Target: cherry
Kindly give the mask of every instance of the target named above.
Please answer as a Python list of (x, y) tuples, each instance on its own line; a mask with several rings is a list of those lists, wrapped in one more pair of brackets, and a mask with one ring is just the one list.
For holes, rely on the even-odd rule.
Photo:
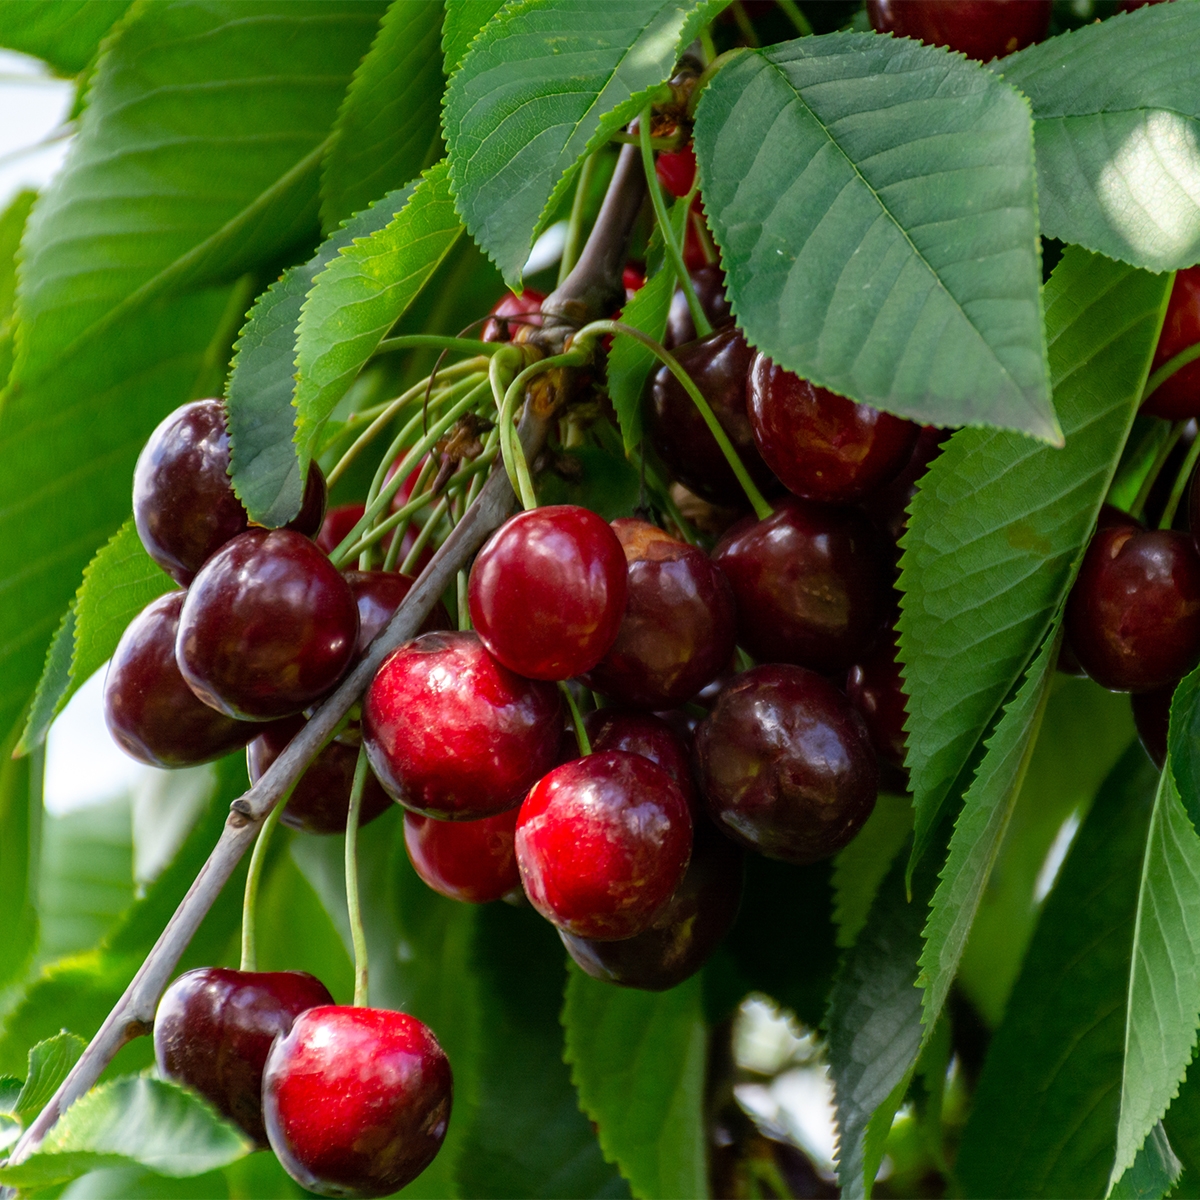
[[(292, 793), (280, 818), (282, 824), (308, 833), (322, 835), (339, 834), (345, 831), (351, 791), (358, 757), (360, 733), (357, 724), (352, 724), (322, 749), (305, 771)], [(308, 721), (302, 716), (295, 716), (267, 725), (247, 748), (247, 766), (250, 783), (256, 783)], [(359, 823), (365, 826), (391, 807), (392, 801), (372, 773), (368, 772), (364, 786)]]
[(530, 786), (555, 765), (563, 722), (562, 701), (554, 684), (522, 678), (494, 660), (474, 633), (428, 633), (400, 648), (384, 662), (368, 690), (363, 705), (364, 742), (372, 768), (389, 793), (408, 808), (436, 818), (470, 820), (490, 816), (518, 805)]
[(1115, 691), (1150, 691), (1181, 677), (1200, 661), (1200, 558), (1189, 535), (1173, 531), (1148, 531), (1126, 523), (1101, 526), (1093, 536), (1066, 607), (1066, 632), (1078, 661), (1097, 684)]
[(161, 1075), (196, 1090), (262, 1147), (267, 1143), (261, 1100), (263, 1070), (275, 1036), (287, 1033), (296, 1018), (308, 1009), (333, 1003), (333, 998), (320, 981), (308, 973), (295, 971), (262, 973), (214, 967), (190, 970), (173, 981), (161, 998), (154, 1021), (153, 1038), (156, 1061)]
[(624, 550), (612, 529), (593, 511), (573, 505), (556, 505), (525, 511), (508, 520), (478, 553), (469, 577), (470, 618), (488, 652), (507, 668), (532, 679), (563, 680), (593, 668), (613, 645), (624, 614), (627, 592), (627, 571)]
[(297, 532), (307, 537), (315, 539), (322, 526), (327, 504), (328, 490), (324, 475), (317, 463), (313, 460), (310, 464), (300, 509), (295, 517), (282, 527)]
[(622, 285), (625, 291), (626, 303), (630, 301), (633, 297), (646, 283), (645, 263), (628, 262), (623, 269), (622, 278)]
[(481, 338), (484, 342), (508, 342), (513, 340), (516, 331), (523, 326), (541, 327), (543, 320), (540, 307), (546, 298), (541, 292), (527, 288), (519, 296), (508, 291), (492, 306), (490, 319), (484, 325)]
[(876, 751), (886, 761), (897, 767), (903, 767), (907, 743), (905, 730), (906, 700), (898, 654), (897, 638), (893, 638), (862, 662), (850, 667), (845, 688), (847, 697), (862, 717)]
[(842, 670), (868, 653), (890, 608), (887, 562), (879, 536), (861, 513), (790, 498), (778, 504), (771, 516), (760, 522), (750, 516), (735, 524), (718, 543), (712, 557), (731, 583), (735, 596), (740, 644), (761, 661), (794, 663), (822, 671)]
[(695, 732), (694, 756), (701, 788), (717, 826), (734, 840), (769, 857), (803, 865), (831, 856), (851, 841), (873, 811), (878, 788), (879, 770), (864, 721), (840, 692), (817, 673), (786, 665), (757, 666), (736, 677), (723, 691), (712, 711)]
[[(719, 265), (706, 263), (689, 271), (694, 291), (701, 307), (714, 329), (731, 324), (734, 317), (725, 292), (725, 275)], [(695, 325), (683, 290), (679, 287), (672, 296), (663, 343), (668, 350), (692, 341), (696, 338)]]
[(187, 593), (180, 618), (175, 654), (184, 677), (202, 701), (229, 715), (254, 720), (272, 719), (300, 712), (333, 688), (352, 658), (358, 634), (358, 613), (349, 584), (314, 543), (292, 530), (250, 530), (227, 543), (203, 567)]
[(909, 461), (893, 480), (863, 497), (859, 504), (893, 543), (897, 543), (907, 528), (909, 506), (916, 494), (918, 481), (923, 478), (935, 458), (940, 454), (942, 445), (951, 436), (952, 430), (926, 426), (920, 428)]
[[(705, 500), (744, 507), (745, 494), (692, 400), (664, 365), (650, 376), (649, 430), (651, 442), (673, 477)], [(739, 331), (733, 328), (721, 328), (709, 336), (676, 348), (675, 357), (705, 397), (752, 478), (762, 487), (769, 487), (774, 478), (756, 449), (746, 408), (745, 379), (754, 354)]]
[(1161, 770), (1167, 758), (1170, 708), (1178, 681), (1174, 680), (1161, 687), (1147, 692), (1135, 693), (1130, 696), (1131, 706), (1135, 725), (1141, 744), (1156, 767)]
[(893, 479), (910, 461), (919, 431), (918, 425), (820, 388), (782, 368), (760, 353), (755, 356), (747, 378), (748, 411), (756, 445), (764, 460), (790, 491), (806, 499), (837, 503), (858, 499)]
[(693, 853), (685, 876), (666, 906), (643, 933), (622, 941), (600, 941), (579, 937), (560, 930), (560, 937), (572, 958), (586, 973), (605, 982), (652, 991), (663, 991), (678, 985), (701, 968), (735, 922), (741, 900), (744, 868), (742, 850), (714, 830), (707, 817), (696, 821)]
[(263, 1111), (270, 1145), (290, 1176), (308, 1190), (331, 1196), (386, 1196), (406, 1185), (424, 1170), (440, 1150), (449, 1122), (452, 1100), (452, 1078), (449, 1062), (429, 1027), (407, 1014), (381, 1009), (327, 1005), (309, 1009), (273, 1044), (263, 1075)]
[(175, 643), (185, 592), (175, 590), (153, 601), (127, 626), (110, 661), (104, 685), (105, 720), (112, 737), (127, 754), (148, 765), (164, 768), (189, 766), (216, 759), (246, 744), (261, 728), (253, 723), (235, 720), (203, 703), (186, 683), (176, 662)]
[(654, 762), (670, 776), (693, 808), (697, 800), (691, 772), (689, 749), (682, 736), (663, 719), (651, 713), (615, 708), (604, 708), (589, 713), (585, 719), (585, 728), (594, 753), (615, 750), (642, 755)]
[(713, 679), (727, 665), (735, 647), (735, 620), (733, 596), (727, 580), (704, 552), (674, 538), (647, 522), (622, 517), (612, 523), (628, 564), (628, 599), (616, 640), (602, 660), (587, 675), (588, 686), (623, 704), (654, 709), (668, 708), (687, 700)]
[(694, 184), (697, 166), (693, 145), (689, 143), (678, 151), (668, 151), (659, 153), (655, 165), (657, 179), (664, 189), (677, 199), (686, 196)]
[(879, 32), (891, 32), (897, 36), (917, 38), (929, 44), (946, 46), (982, 62), (1007, 55), (1043, 39), (1048, 31), (1052, 0), (867, 0), (867, 11), (872, 27)]
[[(1152, 373), (1177, 354), (1200, 341), (1200, 265), (1177, 271), (1151, 369)], [(1182, 368), (1158, 386), (1142, 406), (1142, 413), (1172, 420), (1200, 417), (1200, 359)]]
[[(356, 657), (361, 657), (374, 639), (388, 623), (417, 580), (400, 573), (377, 571), (345, 571), (344, 575), (354, 596), (359, 616), (359, 633), (356, 645)], [(437, 600), (417, 632), (422, 633), (454, 629), (453, 624), (442, 602)]]
[(688, 864), (692, 841), (692, 819), (686, 797), (665, 769), (640, 754), (612, 750), (596, 753), (559, 765), (532, 788), (521, 806), (516, 829), (516, 853), (525, 892), (534, 908), (558, 927), (576, 935), (601, 940), (618, 940), (646, 931), (682, 881)]
[(515, 855), (514, 840), (518, 809), (513, 808), (490, 817), (471, 821), (444, 821), (407, 811), (404, 816), (404, 838), (410, 861), (419, 877), (433, 890), (460, 902), (481, 904), (498, 900), (520, 889), (520, 880)]

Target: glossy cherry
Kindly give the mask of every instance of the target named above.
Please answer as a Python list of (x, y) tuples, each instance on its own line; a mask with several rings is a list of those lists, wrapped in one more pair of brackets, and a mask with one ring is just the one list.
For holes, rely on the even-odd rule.
[(496, 532), (476, 557), (468, 580), (471, 621), (489, 653), (507, 668), (532, 679), (563, 680), (593, 668), (613, 645), (625, 611), (627, 584), (626, 556), (615, 533), (598, 514), (574, 504), (539, 507), (514, 516)]
[[(288, 827), (323, 836), (345, 832), (351, 791), (358, 757), (360, 735), (358, 725), (354, 723), (322, 749), (305, 771), (292, 793), (280, 819)], [(306, 717), (296, 716), (267, 725), (247, 748), (247, 765), (250, 782), (255, 784), (305, 725)], [(374, 775), (368, 771), (362, 798), (359, 825), (366, 825), (391, 807), (391, 800)]]
[(263, 1111), (270, 1145), (289, 1175), (302, 1186), (321, 1195), (374, 1197), (390, 1195), (418, 1176), (437, 1155), (447, 1132), (452, 1102), (452, 1078), (449, 1062), (430, 1029), (412, 1016), (391, 1010), (333, 1005), (308, 1009), (273, 1045), (263, 1075)]
[(589, 713), (585, 719), (585, 727), (593, 753), (616, 750), (642, 755), (659, 765), (675, 782), (691, 805), (696, 805), (697, 797), (691, 771), (689, 748), (682, 735), (658, 715), (641, 711), (617, 708), (602, 708)]
[(910, 460), (920, 429), (917, 425), (864, 404), (860, 404), (815, 385), (782, 368), (760, 353), (755, 356), (747, 378), (747, 407), (756, 444), (764, 460), (790, 491), (806, 499), (835, 503), (854, 501), (894, 479)]
[(1098, 684), (1115, 691), (1149, 691), (1180, 678), (1200, 661), (1200, 559), (1190, 535), (1173, 531), (1147, 531), (1124, 523), (1098, 527), (1088, 548), (1066, 607), (1066, 632), (1079, 663)]
[(152, 601), (126, 628), (111, 659), (105, 679), (104, 704), (107, 727), (117, 744), (136, 760), (162, 769), (194, 765), (216, 759), (246, 744), (259, 730), (259, 725), (231, 718), (203, 703), (185, 682), (175, 658), (175, 642), (185, 593), (177, 590)]
[(454, 900), (479, 904), (495, 901), (520, 890), (520, 880), (515, 855), (514, 840), (518, 809), (513, 808), (490, 817), (471, 821), (443, 821), (409, 811), (404, 813), (404, 838), (410, 861), (419, 877), (432, 889)]
[[(734, 317), (725, 292), (725, 274), (718, 264), (705, 264), (689, 271), (694, 291), (702, 310), (715, 330), (733, 322)], [(696, 329), (687, 300), (682, 289), (677, 287), (671, 302), (663, 344), (668, 350), (692, 341), (696, 338)]]
[[(345, 571), (344, 575), (351, 588), (359, 612), (359, 632), (356, 647), (356, 657), (360, 657), (387, 624), (416, 581), (412, 577), (396, 572), (370, 571)], [(419, 633), (454, 629), (453, 624), (442, 602), (438, 599), (420, 626)]]
[(823, 671), (844, 669), (869, 652), (890, 609), (889, 564), (881, 540), (867, 518), (858, 512), (790, 498), (778, 504), (771, 516), (760, 522), (750, 516), (734, 525), (714, 548), (713, 559), (730, 581), (736, 600), (739, 643), (759, 661), (792, 663)]
[(372, 768), (391, 795), (408, 808), (441, 819), (474, 820), (517, 806), (531, 785), (556, 763), (563, 724), (562, 700), (555, 685), (518, 676), (493, 659), (474, 633), (428, 633), (400, 648), (384, 662), (366, 694), (363, 706), (364, 741)]
[(335, 685), (352, 658), (358, 635), (358, 612), (349, 584), (314, 543), (294, 531), (251, 530), (230, 541), (208, 561), (189, 589), (182, 609), (176, 645), (177, 661), (188, 684), (204, 702), (234, 717), (263, 720), (292, 715), (311, 705)]
[[(1180, 352), (1200, 342), (1200, 266), (1193, 266), (1177, 272), (1151, 368), (1151, 374)], [(1155, 389), (1142, 406), (1142, 413), (1172, 420), (1184, 419), (1200, 416), (1200, 360), (1196, 360), (1177, 371)]]
[(659, 154), (655, 163), (656, 176), (663, 188), (676, 198), (685, 197), (691, 189), (695, 179), (697, 165), (693, 145), (689, 143), (678, 151), (664, 151)]
[(602, 660), (587, 675), (588, 686), (621, 704), (654, 709), (671, 708), (695, 695), (728, 664), (735, 645), (735, 618), (733, 594), (721, 571), (703, 551), (680, 541), (645, 521), (622, 518), (612, 523), (628, 563), (628, 599), (616, 640)]
[[(654, 372), (649, 383), (649, 433), (652, 444), (673, 477), (701, 497), (714, 503), (745, 506), (745, 494), (693, 401), (665, 365)], [(675, 349), (675, 356), (706, 399), (752, 478), (762, 487), (770, 487), (775, 479), (756, 449), (746, 407), (745, 378), (754, 354), (738, 330), (727, 327)]]
[(904, 766), (907, 737), (905, 731), (906, 703), (896, 641), (893, 636), (862, 662), (850, 667), (845, 688), (847, 697), (863, 718), (877, 753), (885, 760), (898, 767)]
[(508, 342), (513, 340), (516, 333), (523, 326), (541, 327), (542, 323), (541, 306), (546, 298), (541, 292), (527, 288), (519, 295), (507, 291), (492, 307), (490, 319), (484, 324), (481, 339), (486, 342)]
[(571, 957), (588, 974), (602, 981), (649, 991), (662, 991), (678, 985), (701, 968), (735, 922), (741, 900), (744, 868), (742, 850), (713, 829), (706, 817), (696, 821), (693, 852), (682, 882), (647, 931), (622, 941), (597, 941), (558, 931)]
[(983, 62), (1007, 55), (1043, 39), (1048, 30), (1052, 6), (1051, 0), (867, 0), (867, 11), (872, 27), (879, 32), (890, 32), (900, 37), (912, 37), (933, 45), (943, 45)]
[(814, 672), (788, 665), (758, 666), (736, 677), (722, 692), (710, 715), (697, 728), (693, 749), (699, 782), (714, 821), (729, 837), (769, 857), (804, 865), (830, 856), (851, 841), (873, 811), (878, 789), (878, 766), (864, 721), (837, 688)]
[(646, 931), (682, 881), (691, 854), (692, 819), (686, 797), (667, 772), (645, 756), (622, 751), (603, 751), (563, 764), (541, 779), (530, 791), (519, 811), (515, 846), (523, 885), (530, 902), (544, 917), (571, 934), (601, 940), (618, 940)]
[(173, 981), (160, 1000), (154, 1023), (153, 1042), (159, 1073), (198, 1092), (262, 1146), (267, 1144), (261, 1101), (263, 1069), (276, 1035), (286, 1034), (297, 1017), (310, 1008), (334, 1003), (322, 982), (306, 972), (248, 972), (215, 966), (190, 970)]
[(1178, 681), (1172, 681), (1162, 687), (1147, 692), (1135, 693), (1130, 696), (1131, 707), (1135, 725), (1141, 744), (1156, 767), (1161, 770), (1167, 758), (1170, 707)]

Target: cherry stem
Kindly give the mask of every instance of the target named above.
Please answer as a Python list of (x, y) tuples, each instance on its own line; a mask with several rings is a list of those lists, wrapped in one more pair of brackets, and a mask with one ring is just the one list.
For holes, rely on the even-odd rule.
[(557, 283), (561, 286), (574, 266), (577, 259), (582, 239), (583, 210), (587, 195), (598, 164), (598, 153), (594, 152), (585, 159), (581, 167), (567, 227), (560, 263)]
[(1180, 370), (1200, 357), (1200, 341), (1172, 357), (1150, 376), (1143, 391), (1142, 398), (1142, 403), (1156, 391), (1160, 385)]
[(1200, 433), (1194, 440), (1177, 474), (1170, 494), (1157, 527), (1161, 530), (1169, 530), (1172, 526), (1180, 501), (1190, 481), (1200, 455)]
[(605, 319), (588, 323), (576, 336), (575, 345), (604, 334), (620, 334), (634, 338), (652, 352), (672, 373), (696, 406), (760, 520), (768, 518), (773, 510), (753, 481), (709, 404), (690, 377), (671, 353), (643, 332), (622, 322)]
[[(409, 530), (414, 513), (397, 513), (375, 527), (381, 538), (387, 531), (384, 527), (390, 524), (395, 531), (391, 542), (385, 552), (382, 568), (386, 572), (394, 569), (403, 540)], [(438, 468), (432, 454), (426, 457), (419, 471), (417, 478), (409, 498), (427, 496), (426, 489), (429, 483), (431, 474)], [(428, 495), (428, 502), (432, 502), (432, 496)]]
[(1140, 520), (1146, 503), (1162, 469), (1182, 434), (1186, 422), (1181, 421), (1174, 424), (1169, 436), (1160, 448), (1154, 460), (1150, 466), (1134, 500), (1129, 509), (1131, 515)]
[(558, 685), (560, 690), (566, 701), (571, 717), (578, 746), (581, 756), (587, 756), (592, 753), (592, 749), (579, 708), (566, 682), (561, 680)]
[(639, 118), (639, 133), (643, 166), (646, 176), (646, 183), (657, 222), (666, 251), (686, 300), (698, 338), (709, 336), (713, 330), (695, 292), (690, 275), (683, 260), (679, 242), (669, 218), (655, 168), (652, 148), (650, 142), (651, 107), (647, 104)]
[(777, 4), (791, 22), (801, 36), (812, 36), (814, 31), (810, 23), (799, 8), (794, 0), (777, 0)]
[(758, 37), (740, 0), (733, 0), (731, 10), (740, 33), (748, 46), (752, 48), (759, 48), (760, 44)]
[(490, 343), (479, 340), (430, 334), (416, 334), (399, 336), (381, 341), (377, 347), (372, 357), (388, 353), (416, 349), (435, 349), (441, 351), (457, 352), (475, 356), (482, 355), (494, 355), (502, 347), (503, 343)]
[(271, 836), (286, 806), (288, 797), (283, 797), (271, 811), (261, 825), (251, 856), (244, 891), (241, 937), (240, 971), (257, 972), (256, 908), (259, 886), (266, 858), (266, 853)]
[(345, 873), (347, 908), (354, 954), (355, 978), (353, 1006), (364, 1007), (368, 1004), (369, 969), (367, 944), (361, 916), (357, 861), (357, 837), (363, 793), (367, 777), (368, 765), (365, 748), (360, 747), (351, 789), (345, 834)]
[(447, 497), (443, 497), (431, 512), (401, 565), (401, 573), (409, 574), (423, 551), (430, 541), (438, 523), (448, 510), (449, 501)]

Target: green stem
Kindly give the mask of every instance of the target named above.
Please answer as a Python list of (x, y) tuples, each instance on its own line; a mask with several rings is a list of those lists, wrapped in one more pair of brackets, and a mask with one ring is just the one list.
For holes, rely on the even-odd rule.
[(448, 497), (443, 497), (429, 515), (426, 521), (401, 565), (401, 571), (405, 574), (411, 574), (419, 557), (431, 539), (434, 531), (447, 510), (449, 502)]
[(591, 745), (584, 724), (583, 719), (575, 700), (566, 682), (559, 682), (559, 688), (565, 699), (571, 716), (578, 745), (581, 756), (586, 756), (592, 753)]
[(1188, 347), (1171, 358), (1150, 376), (1144, 389), (1142, 398), (1143, 402), (1165, 381), (1186, 366), (1200, 357), (1200, 342)]
[(1178, 472), (1158, 526), (1160, 530), (1169, 530), (1174, 520), (1179, 503), (1195, 469), (1197, 461), (1200, 460), (1200, 434), (1194, 440)]
[(587, 193), (595, 173), (599, 155), (595, 151), (585, 159), (581, 169), (568, 222), (560, 264), (557, 285), (561, 287), (577, 260), (582, 238), (583, 211)]
[(699, 38), (706, 66), (714, 61), (718, 56), (709, 25), (705, 26), (700, 33)]
[(256, 916), (257, 895), (265, 861), (268, 844), (272, 833), (289, 799), (290, 793), (279, 800), (263, 822), (256, 839), (249, 866), (245, 885), (242, 917), (240, 970), (250, 972), (257, 971)]
[(674, 356), (642, 331), (619, 321), (601, 320), (587, 324), (576, 336), (574, 345), (579, 346), (588, 339), (611, 333), (632, 337), (652, 352), (672, 373), (696, 406), (738, 480), (759, 519), (769, 517), (773, 510), (754, 483), (707, 401)]
[[(388, 572), (395, 570), (399, 555), (400, 548), (410, 526), (413, 514), (402, 515), (397, 512), (394, 535), (384, 555), (382, 570)], [(430, 454), (425, 460), (411, 494), (419, 497), (424, 495), (431, 474), (438, 468)], [(433, 502), (431, 496), (429, 502)]]
[(696, 295), (690, 275), (684, 263), (679, 241), (667, 213), (665, 203), (655, 169), (650, 134), (651, 107), (647, 104), (639, 118), (639, 131), (643, 164), (648, 189), (656, 220), (663, 238), (666, 251), (688, 304), (698, 339), (712, 334), (712, 327)]
[(760, 43), (758, 37), (740, 0), (734, 0), (731, 6), (731, 10), (737, 25), (747, 45), (751, 48), (760, 48)]
[(801, 36), (812, 36), (814, 31), (811, 25), (794, 0), (777, 0), (778, 5), (783, 11)]
[(360, 747), (351, 792), (345, 832), (345, 874), (348, 914), (354, 953), (355, 981), (353, 1005), (362, 1008), (367, 1005), (369, 974), (367, 945), (361, 917), (357, 864), (357, 837), (362, 798), (368, 767), (365, 749)]
[(493, 356), (503, 347), (504, 343), (493, 343), (472, 339), (430, 334), (415, 334), (398, 336), (381, 341), (372, 356), (414, 349), (430, 349), (442, 351), (457, 352), (474, 356), (484, 355)]
[(1182, 434), (1185, 423), (1181, 421), (1175, 423), (1170, 436), (1160, 448), (1156, 457), (1149, 469), (1129, 510), (1131, 515), (1140, 520), (1146, 503), (1153, 488), (1158, 476)]

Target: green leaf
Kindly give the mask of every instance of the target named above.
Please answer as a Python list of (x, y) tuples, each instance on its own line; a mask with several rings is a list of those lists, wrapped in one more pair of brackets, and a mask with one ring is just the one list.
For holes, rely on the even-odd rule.
[(442, 14), (439, 4), (392, 0), (370, 50), (356, 71), (335, 125), (336, 138), (322, 170), (322, 224), (327, 233), (386, 193), (404, 185), (441, 158), (440, 101), (444, 85), (439, 54)]
[(15, 728), (0, 746), (0, 913), (4, 913), (5, 927), (4, 953), (0, 955), (0, 995), (22, 977), (33, 955), (39, 933), (38, 895), (39, 889), (39, 854), (43, 811), (42, 792), (43, 757), (12, 759), (11, 749), (16, 733)]
[(1047, 632), (1070, 587), (1135, 414), (1162, 319), (1170, 281), (1069, 247), (1045, 289), (1046, 323), (1057, 409), (1067, 441), (1059, 451), (1009, 432), (962, 430), (948, 441), (919, 486), (902, 546), (900, 641), (908, 706), (908, 763), (916, 810), (914, 855), (921, 854), (951, 788)]
[(1177, 789), (1193, 825), (1200, 829), (1200, 667), (1184, 678), (1176, 688), (1171, 702), (1169, 732), (1169, 758)]
[(1176, 1194), (1181, 1197), (1195, 1196), (1200, 1188), (1200, 1094), (1197, 1089), (1200, 1082), (1200, 1071), (1194, 1058), (1178, 1095), (1165, 1116), (1163, 1124), (1173, 1149), (1183, 1165), (1184, 1174)]
[(1015, 91), (972, 62), (911, 40), (843, 33), (801, 39), (734, 58), (709, 82), (697, 110), (695, 136), (706, 214), (722, 251), (730, 300), (749, 341), (782, 365), (841, 394), (930, 424), (1000, 426), (1060, 444), (1043, 341), (1031, 122), (1027, 105)]
[(445, 5), (442, 44), (445, 76), (449, 77), (461, 62), (473, 40), (480, 31), (504, 6), (506, 0), (449, 0)]
[(80, 1038), (64, 1029), (58, 1034), (32, 1047), (29, 1052), (26, 1078), (12, 1111), (23, 1126), (27, 1126), (51, 1098), (85, 1048), (86, 1043)]
[(1172, 1188), (1182, 1171), (1182, 1166), (1169, 1141), (1163, 1125), (1160, 1121), (1153, 1128), (1138, 1153), (1135, 1161), (1125, 1172), (1109, 1193), (1113, 1200), (1161, 1200)]
[(16, 287), (16, 262), (19, 245), (36, 193), (31, 190), (22, 190), (16, 194), (0, 216), (0, 331), (8, 332), (14, 307)]
[(50, 1132), (37, 1151), (18, 1166), (0, 1168), (0, 1183), (23, 1188), (40, 1187), (74, 1178), (98, 1166), (110, 1166), (122, 1161), (140, 1164), (167, 1176), (195, 1175), (221, 1167), (249, 1153), (252, 1144), (238, 1129), (226, 1122), (199, 1096), (173, 1083), (142, 1077), (124, 1077), (96, 1087), (73, 1105)]
[[(636, 339), (618, 334), (614, 338), (607, 365), (607, 380), (609, 395), (616, 413), (626, 451), (636, 448), (641, 440), (643, 427), (642, 394), (646, 379), (659, 360)], [(620, 315), (620, 320), (661, 343), (674, 291), (675, 277), (669, 266), (665, 266), (652, 276), (627, 304)]]
[(912, 806), (909, 796), (881, 793), (867, 822), (846, 848), (835, 857), (832, 878), (834, 897), (833, 919), (837, 927), (836, 945), (843, 950), (851, 947), (867, 920), (870, 908), (881, 884), (896, 856), (908, 840), (912, 829)]
[(726, 0), (606, 0), (601, 4), (580, 5), (572, 0), (517, 0), (478, 34), (447, 88), (443, 120), (456, 202), (468, 230), (499, 268), (510, 288), (519, 293), (523, 267), (534, 241), (586, 156), (637, 114), (655, 89), (670, 77), (680, 55)]
[(699, 976), (668, 991), (652, 994), (596, 981), (571, 964), (562, 1019), (566, 1037), (565, 1052), (582, 1109), (596, 1125), (604, 1156), (616, 1164), (638, 1198), (703, 1197), (708, 1196), (704, 1103), (707, 1030), (704, 1019)]
[(129, 0), (55, 0), (54, 4), (30, 3), (25, 0), (0, 0), (0, 46), (44, 59), (61, 74), (72, 75), (83, 69), (94, 56), (103, 37), (128, 9)]
[(1200, 104), (1194, 84), (1194, 64), (1200, 51), (1200, 11), (1190, 4), (1154, 6), (1116, 19), (1089, 24), (997, 62), (994, 68), (1027, 96), (1032, 106), (1042, 230), (1044, 234), (1156, 272), (1186, 267), (1200, 259), (1200, 196), (1195, 185), (1200, 165)]
[(297, 382), (294, 403), (298, 411), (295, 438), (305, 470), (325, 421), (392, 325), (402, 315), (458, 240), (462, 227), (453, 208), (446, 165), (442, 163), (424, 173), (404, 207), (385, 228), (344, 248), (315, 280), (303, 306), (296, 341)]
[(600, 447), (587, 445), (557, 454), (536, 480), (540, 504), (574, 504), (589, 508), (598, 513), (607, 521), (631, 515), (639, 503), (640, 481), (638, 472), (628, 460)]
[(955, 1167), (967, 1197), (1049, 1197), (1102, 1195), (1107, 1185), (1115, 1147), (1125, 1043), (1125, 1016), (1140, 879), (1155, 795), (1156, 775), (1140, 746), (1129, 748), (1104, 784), (1066, 859), (1059, 882), (1048, 898), (1003, 1021), (992, 1041)]
[(341, 249), (351, 246), (354, 240), (380, 231), (400, 212), (412, 194), (412, 187), (392, 193), (349, 220), (324, 242), (312, 260), (289, 268), (257, 299), (238, 340), (225, 393), (231, 441), (231, 475), (234, 488), (253, 521), (275, 528), (297, 515), (302, 499), (301, 470), (293, 441), (296, 413), (293, 407), (297, 329), (305, 300), (316, 277), (324, 271)]

